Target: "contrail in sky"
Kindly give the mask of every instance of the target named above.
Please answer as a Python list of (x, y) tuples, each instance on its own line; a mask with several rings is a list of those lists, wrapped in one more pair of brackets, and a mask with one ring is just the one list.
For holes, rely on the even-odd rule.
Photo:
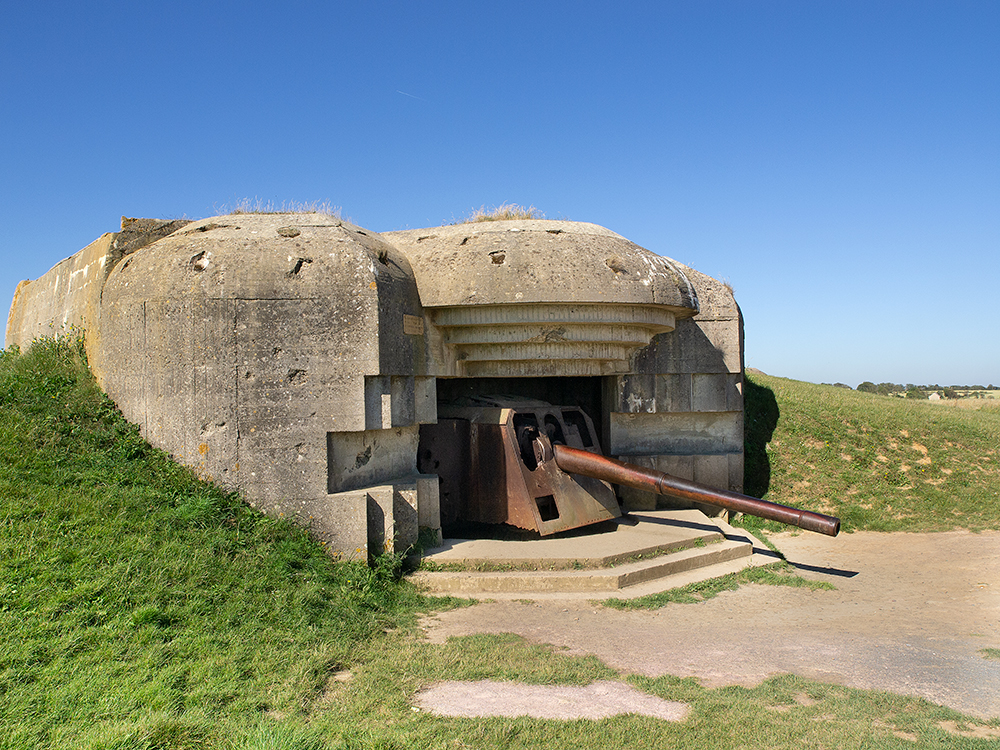
[(398, 90), (396, 90), (396, 93), (426, 102), (427, 100), (417, 96)]

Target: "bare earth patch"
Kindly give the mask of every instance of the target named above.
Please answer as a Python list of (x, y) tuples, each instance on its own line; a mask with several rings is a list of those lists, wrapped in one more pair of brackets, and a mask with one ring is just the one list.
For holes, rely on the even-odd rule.
[(972, 738), (1000, 738), (1000, 728), (981, 725), (969, 725), (964, 728), (959, 727), (957, 723), (953, 721), (943, 721), (938, 724), (942, 729), (952, 734)]
[(415, 698), (415, 707), (443, 716), (472, 717), (502, 716), (507, 717), (526, 716), (544, 719), (570, 720), (575, 719), (602, 719), (621, 714), (639, 714), (670, 721), (682, 721), (690, 711), (687, 704), (662, 699), (640, 691), (624, 683), (609, 681), (599, 681), (583, 687), (566, 685), (536, 685), (488, 680), (477, 681), (448, 681), (435, 684), (419, 692)]

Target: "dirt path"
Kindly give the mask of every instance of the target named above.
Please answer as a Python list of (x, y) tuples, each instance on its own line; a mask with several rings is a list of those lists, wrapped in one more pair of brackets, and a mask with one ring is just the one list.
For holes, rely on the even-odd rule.
[(833, 683), (918, 696), (981, 718), (1000, 717), (1000, 660), (984, 659), (981, 648), (1000, 649), (1000, 532), (934, 534), (847, 533), (835, 539), (809, 534), (780, 534), (771, 539), (805, 577), (832, 582), (837, 590), (821, 591), (752, 585), (696, 605), (673, 604), (655, 611), (617, 611), (586, 602), (492, 602), (442, 613), (424, 623), (429, 639), (440, 642), (453, 635), (481, 632), (509, 632), (584, 654), (592, 654), (621, 671), (650, 675), (697, 676), (707, 687), (734, 684), (753, 685), (774, 674), (789, 672)]

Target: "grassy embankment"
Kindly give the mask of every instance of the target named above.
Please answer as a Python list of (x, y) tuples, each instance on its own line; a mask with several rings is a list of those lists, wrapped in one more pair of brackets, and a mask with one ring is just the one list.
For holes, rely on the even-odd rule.
[[(691, 680), (622, 676), (591, 658), (568, 657), (508, 636), (476, 636), (433, 646), (414, 637), (415, 615), (426, 605), (406, 582), (396, 582), (388, 565), (374, 572), (355, 564), (335, 564), (296, 528), (259, 516), (234, 497), (202, 483), (145, 444), (96, 389), (76, 346), (47, 342), (24, 355), (0, 355), (0, 748), (114, 748), (118, 749), (255, 748), (580, 747), (584, 748), (685, 747), (989, 747), (990, 741), (957, 736), (941, 727), (950, 720), (960, 731), (975, 724), (952, 711), (911, 699), (781, 676), (753, 689), (705, 690)], [(553, 722), (529, 719), (445, 720), (409, 708), (416, 688), (442, 678), (477, 679), (486, 677), (536, 683), (588, 683), (595, 679), (622, 679), (659, 696), (692, 704), (692, 717), (679, 725), (631, 715), (602, 721)]]
[(352, 662), (357, 646), (410, 618), (418, 597), (382, 570), (372, 571), (362, 564), (334, 565), (301, 531), (253, 512), (237, 498), (199, 481), (160, 452), (150, 448), (95, 386), (77, 346), (50, 340), (22, 355), (0, 354), (0, 718), (0, 747), (194, 747), (198, 739), (248, 736), (269, 735), (266, 714), (299, 709), (322, 690), (331, 673)]
[[(973, 530), (1000, 529), (1000, 405), (982, 399), (978, 409), (958, 409), (927, 401), (894, 398), (756, 374), (746, 377), (747, 451), (745, 491), (760, 498), (840, 516), (844, 531), (940, 531), (958, 528)], [(748, 526), (778, 529), (776, 525), (745, 519)]]

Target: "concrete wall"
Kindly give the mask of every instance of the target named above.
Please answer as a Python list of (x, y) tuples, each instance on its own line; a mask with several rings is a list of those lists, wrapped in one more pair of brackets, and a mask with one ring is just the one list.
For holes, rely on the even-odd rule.
[[(321, 214), (241, 214), (188, 223), (123, 219), (123, 231), (102, 237), (37, 280), (20, 284), (8, 321), (8, 342), (23, 345), (73, 324), (86, 328), (89, 360), (99, 383), (148, 439), (206, 478), (240, 492), (267, 513), (296, 518), (335, 554), (364, 557), (370, 551), (404, 548), (416, 539), (418, 526), (440, 531), (437, 477), (417, 473), (419, 425), (435, 422), (439, 384), (458, 378), (531, 385), (567, 377), (566, 383), (591, 383), (586, 398), (607, 453), (720, 487), (742, 486), (742, 330), (739, 310), (728, 288), (703, 274), (654, 254), (599, 226), (567, 222), (527, 221), (444, 227), (380, 235)], [(634, 509), (658, 503), (654, 497), (626, 490), (624, 501)]]
[(416, 424), (436, 420), (436, 401), (429, 396), (422, 335), (405, 333), (404, 321), (423, 319), (408, 260), (372, 233), (323, 215), (239, 215), (199, 221), (125, 259), (111, 272), (105, 285), (99, 325), (102, 332), (94, 370), (103, 388), (153, 444), (163, 446), (204, 477), (243, 492), (252, 503), (271, 514), (295, 517), (331, 548), (347, 554), (367, 554), (367, 525), (359, 519), (376, 500), (340, 494), (361, 485), (332, 481), (353, 469), (362, 442), (379, 447), (369, 458), (365, 486), (416, 483)]
[(106, 233), (76, 254), (63, 260), (36, 281), (22, 281), (16, 289), (6, 328), (5, 346), (16, 345), (23, 348), (36, 338), (68, 334), (75, 330), (97, 335), (96, 321), (102, 288), (112, 268), (123, 257), (187, 224), (185, 220), (165, 221), (122, 217), (122, 227), (119, 233)]
[[(439, 377), (516, 378), (563, 376), (603, 376), (603, 414), (591, 415), (602, 424), (602, 444), (609, 455), (717, 487), (741, 491), (743, 476), (743, 338), (740, 312), (729, 287), (676, 261), (655, 254), (602, 227), (585, 223), (537, 220), (488, 222), (383, 234), (411, 259), (427, 319), (433, 372)], [(624, 490), (623, 496), (629, 508), (646, 508), (670, 502), (639, 491)]]
[[(659, 335), (634, 358), (633, 373), (609, 380), (606, 396), (609, 412), (608, 451), (625, 460), (719, 488), (742, 492), (743, 478), (743, 374), (744, 362), (742, 316), (729, 286), (682, 265), (697, 292), (701, 311), (694, 317), (679, 321), (675, 332)], [(628, 507), (647, 508), (672, 504), (670, 500), (630, 489), (622, 495)]]
[(36, 338), (67, 334), (75, 329), (82, 332), (93, 327), (113, 240), (116, 235), (109, 233), (103, 235), (78, 253), (60, 262), (38, 280), (21, 282), (16, 289), (7, 324), (6, 346), (15, 345), (23, 348)]

